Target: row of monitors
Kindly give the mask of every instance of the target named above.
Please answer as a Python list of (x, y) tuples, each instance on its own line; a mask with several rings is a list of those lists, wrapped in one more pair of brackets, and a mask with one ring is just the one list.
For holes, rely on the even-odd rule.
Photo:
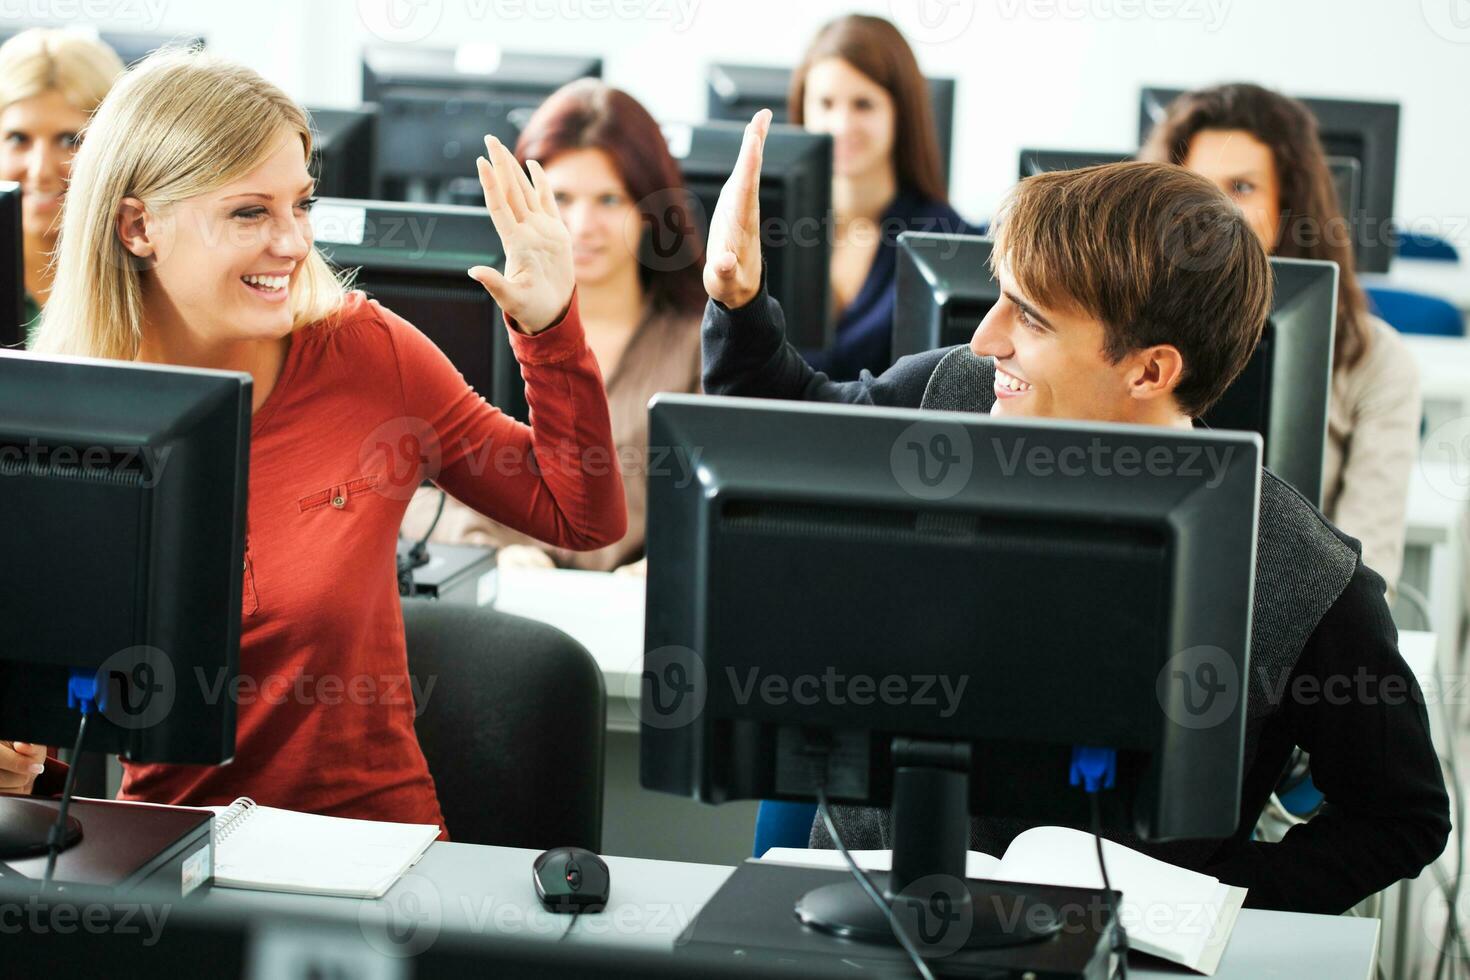
[[(395, 200), (426, 200), (436, 196), (444, 203), (475, 203), (480, 195), (471, 175), (485, 132), (512, 146), (527, 118), (547, 95), (575, 78), (602, 76), (603, 60), (592, 56), (501, 53), (476, 60), (474, 48), (446, 49), (395, 45), (366, 48), (360, 65), (363, 109), (315, 109), (324, 181), (319, 193), (329, 196)], [(1392, 220), (1400, 108), (1396, 104), (1308, 98), (1303, 100), (1316, 117), (1338, 189), (1342, 212), (1350, 221), (1359, 270), (1386, 273), (1394, 251)], [(743, 123), (759, 108), (771, 107), (777, 123), (785, 122), (790, 70), (782, 67), (716, 64), (708, 70), (707, 110), (711, 122)], [(721, 153), (708, 160), (705, 142), (671, 135), (670, 146), (691, 148), (681, 162), (707, 214), (728, 171)], [(1128, 158), (1129, 152), (1024, 150), (1020, 175)], [(929, 78), (944, 177), (948, 183), (954, 125), (955, 79)], [(204, 45), (204, 37), (104, 32), (100, 36), (130, 65), (165, 43)], [(1143, 142), (1182, 90), (1145, 87), (1139, 98), (1139, 142)], [(825, 216), (830, 200), (815, 188), (799, 200), (781, 194), (779, 217)], [(793, 322), (826, 322), (826, 293), (809, 312), (795, 295), (783, 295), (792, 313), (823, 313), (823, 317), (793, 317)], [(819, 348), (831, 337), (807, 337), (803, 345)], [(804, 171), (793, 179), (815, 182), (822, 174)], [(804, 266), (792, 281), (813, 282)], [(815, 266), (826, 257), (813, 254), (804, 265)], [(718, 144), (728, 140), (714, 135), (707, 143)], [(16, 31), (0, 31), (1, 43)]]
[[(337, 266), (359, 269), (357, 284), (424, 331), (463, 373), (469, 384), (506, 412), (524, 421), (529, 417), (521, 376), (493, 302), (481, 286), (465, 278), (462, 270), (474, 264), (499, 264), (504, 251), (482, 208), (322, 199), (312, 214), (318, 246)], [(1313, 501), (1320, 500), (1322, 443), (1324, 438), (1337, 296), (1337, 269), (1330, 263), (1275, 258), (1270, 261), (1275, 278), (1274, 305), (1266, 333), (1248, 368), (1204, 420), (1213, 427), (1258, 431), (1266, 441), (1266, 464)], [(991, 239), (973, 236), (906, 233), (900, 236), (892, 357), (968, 343), (979, 322), (999, 298), (999, 287), (990, 274)], [(1, 235), (0, 262), (21, 283), (19, 187), (0, 183), (0, 225), (12, 231)], [(17, 310), (10, 322), (19, 324), (20, 289), (11, 289), (0, 302)], [(16, 345), (23, 339), (18, 330), (0, 338), (0, 345)]]

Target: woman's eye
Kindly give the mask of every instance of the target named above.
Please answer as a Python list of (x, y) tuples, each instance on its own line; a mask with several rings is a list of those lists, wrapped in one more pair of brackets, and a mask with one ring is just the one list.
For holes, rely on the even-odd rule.
[(5, 141), (8, 145), (17, 147), (25, 145), (29, 143), (29, 138), (26, 134), (18, 132), (10, 132), (5, 137)]
[(58, 142), (61, 147), (65, 149), (75, 149), (80, 145), (81, 139), (80, 134), (76, 133), (66, 133), (58, 137)]
[(253, 220), (262, 217), (266, 214), (266, 209), (262, 207), (252, 207), (235, 211), (232, 216), (238, 218), (245, 220)]
[(306, 212), (310, 212), (317, 203), (318, 198), (314, 197), (308, 197), (297, 203), (297, 209)]
[(571, 199), (569, 195), (563, 192), (556, 192), (554, 198), (559, 207), (565, 207), (569, 205)]
[(621, 201), (620, 195), (609, 193), (601, 195), (598, 199), (599, 203), (604, 207), (616, 207)]
[(1238, 196), (1247, 196), (1255, 191), (1255, 185), (1247, 181), (1242, 181), (1238, 180), (1231, 183), (1232, 193)]

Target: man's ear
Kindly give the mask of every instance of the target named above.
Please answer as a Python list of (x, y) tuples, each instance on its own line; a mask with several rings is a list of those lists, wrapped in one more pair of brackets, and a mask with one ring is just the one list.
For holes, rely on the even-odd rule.
[(1131, 397), (1145, 401), (1172, 395), (1183, 379), (1185, 370), (1184, 360), (1180, 351), (1172, 345), (1163, 344), (1142, 349), (1131, 355), (1132, 364), (1127, 377)]
[(139, 265), (150, 266), (156, 260), (159, 244), (156, 240), (157, 227), (153, 223), (145, 204), (138, 198), (124, 197), (118, 206), (115, 219), (118, 238), (130, 254), (143, 261)]

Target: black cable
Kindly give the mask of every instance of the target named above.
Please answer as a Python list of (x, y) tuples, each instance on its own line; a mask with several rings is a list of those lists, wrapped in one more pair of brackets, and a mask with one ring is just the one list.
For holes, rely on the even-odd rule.
[(570, 921), (568, 927), (558, 939), (558, 942), (563, 941), (570, 935), (580, 916), (582, 909), (579, 905), (572, 909)]
[(435, 531), (445, 509), (447, 494), (441, 489), (437, 508), (433, 519), (422, 537), (411, 546), (407, 553), (397, 558), (396, 566), (400, 596), (411, 596), (413, 592), (413, 571), (428, 563), (427, 546), (430, 538)]
[(882, 911), (897, 941), (908, 955), (919, 975), (926, 980), (934, 980), (934, 976), (906, 933), (898, 922), (891, 906), (856, 862), (846, 847), (831, 815), (826, 795), (825, 782), (817, 788), (818, 810), (828, 834), (845, 860), (851, 873), (868, 896)]
[(71, 761), (64, 784), (59, 806), (57, 820), (48, 834), (48, 857), (40, 891), (46, 891), (52, 880), (58, 856), (65, 842), (68, 814), (88, 723), (89, 713), (84, 709), (80, 720), (76, 742), (71, 757)]
[(1097, 792), (1089, 792), (1092, 827), (1095, 839), (1098, 861), (1108, 902), (1110, 906), (1113, 941), (1112, 946), (1113, 950), (1118, 956), (1118, 977), (1122, 980), (1127, 979), (1127, 965), (1128, 943), (1126, 931), (1119, 918), (1120, 909), (1112, 901), (1112, 890), (1104, 856), (1100, 809), (1100, 804)]

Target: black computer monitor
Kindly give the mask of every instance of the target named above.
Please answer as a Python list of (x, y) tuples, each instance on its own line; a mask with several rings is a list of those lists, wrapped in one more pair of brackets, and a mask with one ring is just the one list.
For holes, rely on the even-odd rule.
[(375, 158), (376, 196), (382, 199), (463, 203), (478, 196), (474, 178), (474, 160), (484, 153), (483, 138), (488, 132), (513, 148), (529, 115), (555, 90), (577, 78), (602, 76), (601, 58), (503, 53), (477, 65), (467, 49), (441, 49), (399, 45), (368, 47), (362, 54), (362, 99), (380, 104)]
[(21, 205), (21, 187), (17, 182), (0, 182), (0, 348), (20, 348), (26, 342), (23, 229)]
[[(252, 388), (249, 375), (0, 351), (0, 512), (6, 514), (6, 560), (0, 564), (0, 615), (6, 636), (0, 647), (0, 713), (6, 737), (46, 745), (72, 745), (77, 736), (80, 714), (67, 703), (71, 681), (95, 679), (106, 698), (89, 717), (85, 749), (143, 762), (215, 765), (230, 761), (235, 751), (236, 702), (217, 692), (231, 690), (238, 665)], [(11, 856), (30, 845), (16, 843), (27, 826), (39, 831), (55, 819), (53, 811), (22, 800), (0, 801), (0, 834)]]
[[(121, 32), (103, 31), (96, 34), (98, 39), (113, 49), (125, 66), (131, 66), (153, 52), (165, 46), (202, 48), (206, 46), (206, 38), (200, 35), (139, 32)], [(37, 27), (71, 29), (75, 25), (52, 24), (32, 24), (19, 28), (0, 30), (0, 45), (25, 30)]]
[[(783, 123), (790, 121), (787, 109), (791, 70), (783, 67), (722, 64), (712, 64), (707, 71), (707, 118), (712, 121), (748, 122), (761, 108), (771, 108), (774, 122)], [(954, 126), (955, 78), (933, 77), (927, 79), (938, 139), (942, 174), (945, 185), (949, 183)]]
[(1066, 150), (1023, 148), (1019, 156), (1019, 178), (1023, 179), (1047, 172), (1072, 170), (1133, 160), (1133, 154), (1129, 152)]
[[(1272, 311), (1259, 346), (1239, 377), (1201, 420), (1212, 428), (1253, 431), (1265, 437), (1265, 464), (1315, 505), (1320, 505), (1335, 326), (1338, 272), (1334, 262), (1273, 258), (1270, 262), (1275, 281)], [(993, 244), (990, 238), (909, 232), (899, 237), (893, 358), (948, 346), (969, 344), (980, 321), (1001, 296), (988, 266)]]
[(483, 206), (479, 208), (375, 201), (320, 199), (311, 216), (317, 246), (336, 267), (357, 270), (355, 285), (422, 331), (446, 354), (471, 387), (493, 404), (522, 421), (529, 421), (523, 382), (498, 307), (483, 286), (468, 277), (465, 270), (477, 264), (503, 267), (504, 255), (497, 235)]
[[(1067, 778), (1076, 746), (1115, 751), (1115, 782), (1102, 801), (1102, 825), (1152, 839), (1228, 837), (1239, 819), (1244, 699), (1223, 700), (1209, 725), (1188, 714), (1174, 674), (1208, 658), (1217, 683), (1245, 690), (1259, 485), (1259, 436), (839, 405), (658, 395), (651, 404), (649, 442), (699, 460), (696, 476), (650, 471), (646, 651), (640, 691), (641, 785), (711, 803), (742, 799), (812, 800), (821, 787), (832, 801), (893, 808), (894, 867), (912, 869), (938, 836), (955, 866), (919, 870), (962, 880), (970, 814), (1089, 826), (1089, 798)], [(1218, 460), (1210, 468), (1183, 465), (1193, 457)]]
[(374, 178), (375, 130), (378, 107), (371, 103), (355, 109), (317, 108), (308, 110), (313, 129), (313, 149), (312, 172), (317, 177), (316, 194), (321, 197), (348, 198), (367, 200), (373, 197)]
[[(788, 125), (772, 125), (767, 138), (762, 163), (760, 202), (762, 251), (767, 267), (769, 292), (782, 304), (790, 341), (801, 349), (820, 350), (831, 346), (835, 336), (830, 297), (832, 137)], [(743, 138), (744, 126), (730, 121), (697, 125), (665, 124), (663, 130), (670, 151), (679, 165), (693, 200), (691, 210), (703, 235), (723, 187), (733, 171)]]
[[(1400, 107), (1395, 103), (1315, 98), (1298, 98), (1317, 119), (1321, 141), (1336, 183), (1344, 216), (1348, 219), (1359, 271), (1387, 273), (1397, 243), (1391, 222), (1394, 205)], [(1146, 141), (1154, 126), (1165, 118), (1169, 105), (1185, 90), (1149, 87), (1142, 90), (1140, 98), (1140, 143)]]

